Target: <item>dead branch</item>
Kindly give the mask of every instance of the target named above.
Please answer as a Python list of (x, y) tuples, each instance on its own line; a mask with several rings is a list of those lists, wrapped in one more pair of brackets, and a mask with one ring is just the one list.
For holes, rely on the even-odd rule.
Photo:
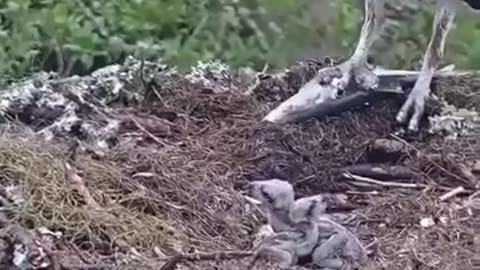
[(242, 251), (223, 251), (219, 252), (206, 253), (184, 254), (180, 254), (173, 256), (169, 259), (167, 261), (159, 270), (173, 270), (177, 267), (175, 266), (182, 261), (192, 261), (221, 260), (225, 260), (236, 259), (254, 256), (256, 252)]
[[(335, 115), (340, 113), (364, 108), (366, 103), (378, 102), (396, 98), (404, 98), (407, 89), (411, 89), (411, 82), (418, 78), (419, 72), (415, 71), (399, 70), (389, 70), (376, 68), (373, 72), (379, 79), (378, 87), (375, 89), (365, 89), (354, 83), (349, 83), (345, 91), (352, 94), (331, 99), (322, 100), (322, 102), (310, 103), (301, 99), (298, 93), (285, 101), (271, 111), (264, 119), (268, 121), (282, 124), (294, 122), (299, 122), (314, 117), (318, 118)], [(479, 76), (480, 72), (476, 71), (453, 71), (446, 69), (444, 70), (439, 70), (434, 76), (433, 84), (438, 79), (451, 79), (468, 76)], [(280, 108), (284, 111), (281, 116), (277, 112)], [(282, 76), (275, 76), (272, 80), (277, 80)], [(311, 98), (306, 95), (304, 99)], [(305, 84), (304, 89), (309, 88)], [(275, 120), (270, 121), (270, 118)], [(293, 100), (294, 96), (296, 100)]]
[(472, 188), (474, 188), (480, 183), (480, 179), (478, 178), (474, 175), (472, 170), (463, 162), (456, 160), (453, 154), (449, 154), (448, 156), (447, 154), (447, 158), (450, 163), (460, 174), (460, 175), (468, 181)]
[(453, 154), (449, 154), (445, 156), (440, 155), (436, 154), (432, 154), (427, 157), (433, 162), (444, 163), (450, 168), (449, 172), (459, 174), (456, 178), (460, 182), (468, 188), (474, 189), (480, 181), (473, 173), (471, 169), (463, 162)]
[(445, 193), (439, 197), (439, 200), (443, 202), (458, 195), (466, 192), (466, 190), (461, 186), (460, 186), (456, 188), (446, 193)]
[(391, 182), (381, 181), (365, 177), (352, 174), (350, 172), (346, 172), (341, 175), (345, 178), (351, 180), (360, 184), (364, 184), (364, 186), (372, 187), (377, 186), (391, 188), (396, 188), (417, 189), (423, 189), (427, 187), (426, 185), (420, 184), (405, 183), (395, 182)]
[(462, 182), (466, 181), (460, 176), (455, 173), (454, 173), (440, 165), (438, 161), (442, 157), (439, 155), (425, 155), (416, 147), (406, 141), (398, 136), (394, 134), (391, 134), (392, 137), (397, 140), (403, 143), (409, 148), (415, 151), (418, 156), (421, 156), (427, 159), (430, 163), (443, 172), (448, 175)]
[(337, 115), (347, 111), (358, 111), (367, 107), (367, 105), (395, 97), (397, 96), (396, 94), (392, 95), (391, 93), (377, 92), (370, 91), (368, 92), (359, 91), (338, 99), (327, 100), (311, 108), (305, 108), (297, 112), (288, 114), (284, 121), (278, 122), (278, 123), (301, 122), (313, 117), (320, 119), (325, 117)]
[[(131, 115), (129, 113), (128, 116), (132, 122), (136, 125), (137, 128), (154, 141), (159, 144), (165, 147), (168, 145), (165, 143), (156, 136), (150, 132), (143, 126), (142, 126), (140, 122)], [(168, 132), (169, 134), (169, 129)]]
[(363, 164), (359, 165), (354, 165), (343, 168), (352, 174), (365, 177), (381, 180), (388, 181), (399, 179), (405, 179), (412, 180), (419, 179), (420, 175), (409, 168), (404, 166), (399, 165), (371, 164)]

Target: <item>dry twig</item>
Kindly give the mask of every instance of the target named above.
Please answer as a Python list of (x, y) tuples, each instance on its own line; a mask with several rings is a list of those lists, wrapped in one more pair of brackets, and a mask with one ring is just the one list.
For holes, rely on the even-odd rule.
[(410, 148), (414, 150), (417, 154), (417, 156), (422, 156), (426, 158), (430, 163), (443, 172), (452, 177), (463, 182), (465, 181), (463, 178), (452, 172), (443, 167), (434, 160), (430, 154), (430, 156), (426, 155), (423, 155), (422, 151), (421, 151), (416, 147), (406, 141), (398, 136), (394, 134), (390, 134), (392, 137), (399, 141), (403, 143)]
[(168, 145), (165, 143), (157, 137), (150, 132), (139, 123), (132, 115), (128, 114), (129, 117), (132, 121), (137, 127), (140, 130), (157, 143), (165, 147)]
[(460, 186), (456, 188), (451, 190), (450, 191), (445, 193), (439, 197), (440, 202), (441, 201), (445, 201), (458, 195), (466, 192), (466, 190), (461, 186)]
[(353, 165), (345, 167), (345, 171), (351, 172), (351, 174), (382, 180), (405, 179), (419, 179), (421, 176), (409, 168), (405, 166), (397, 165), (392, 165), (374, 164), (376, 165), (368, 164), (362, 164), (360, 165)]
[(395, 188), (419, 189), (423, 189), (427, 187), (426, 185), (420, 184), (415, 184), (405, 183), (386, 181), (381, 181), (369, 178), (356, 175), (352, 174), (348, 172), (344, 172), (342, 175), (346, 178), (355, 181), (368, 184), (371, 186), (377, 186)]
[(182, 261), (197, 261), (214, 260), (218, 261), (219, 260), (225, 260), (236, 259), (254, 256), (255, 254), (254, 252), (244, 251), (221, 251), (217, 252), (207, 253), (185, 254), (179, 254), (174, 256), (167, 260), (167, 261), (159, 270), (173, 270), (177, 267), (175, 266)]

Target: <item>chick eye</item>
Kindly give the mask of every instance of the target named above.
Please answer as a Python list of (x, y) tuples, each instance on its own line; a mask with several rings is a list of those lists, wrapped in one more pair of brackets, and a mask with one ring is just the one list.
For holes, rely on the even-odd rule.
[(260, 190), (261, 193), (264, 198), (271, 204), (275, 203), (274, 202), (274, 199), (273, 198), (269, 193), (265, 191), (263, 187)]
[(317, 200), (313, 200), (309, 206), (308, 206), (306, 214), (306, 217), (310, 217), (313, 216), (315, 210), (317, 206), (318, 202)]

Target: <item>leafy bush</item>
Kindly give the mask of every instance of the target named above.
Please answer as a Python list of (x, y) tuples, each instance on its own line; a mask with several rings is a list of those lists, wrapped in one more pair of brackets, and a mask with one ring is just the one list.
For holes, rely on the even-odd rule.
[[(86, 72), (95, 67), (122, 60), (127, 54), (142, 55), (147, 58), (161, 57), (166, 61), (185, 67), (200, 59), (219, 58), (234, 65), (251, 65), (259, 67), (268, 62), (278, 65), (285, 64), (283, 55), (296, 43), (307, 43), (312, 41), (304, 34), (309, 28), (308, 18), (303, 15), (306, 9), (302, 1), (288, 0), (175, 0), (156, 1), (148, 0), (85, 1), (79, 0), (67, 1), (45, 0), (40, 1), (28, 0), (5, 0), (0, 4), (1, 24), (0, 67), (1, 74), (20, 75), (37, 68), (61, 70), (64, 74)], [(290, 30), (290, 34), (286, 33), (285, 29)]]
[[(122, 61), (128, 54), (153, 59), (160, 57), (166, 62), (185, 68), (201, 59), (207, 60), (215, 58), (225, 61), (234, 66), (249, 66), (259, 69), (268, 64), (273, 67), (284, 66), (293, 59), (309, 51), (316, 53), (327, 48), (332, 48), (328, 53), (347, 54), (353, 51), (361, 24), (363, 8), (359, 0), (318, 1), (298, 0), (123, 0), (110, 1), (89, 0), (0, 0), (0, 73), (5, 77), (13, 76), (18, 77), (39, 69), (54, 70), (66, 75), (73, 73), (82, 74), (109, 63)], [(383, 65), (404, 67), (423, 54), (430, 36), (433, 8), (424, 7), (415, 12), (406, 14), (388, 41), (376, 45), (375, 55)], [(465, 10), (457, 17), (457, 27), (450, 36), (447, 47), (447, 60), (464, 67), (474, 67), (480, 65), (480, 18)]]

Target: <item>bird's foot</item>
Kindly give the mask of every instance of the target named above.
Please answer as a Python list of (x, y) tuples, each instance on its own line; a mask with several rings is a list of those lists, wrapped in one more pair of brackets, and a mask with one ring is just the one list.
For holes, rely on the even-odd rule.
[(327, 258), (320, 261), (316, 261), (314, 264), (314, 265), (322, 270), (339, 270), (345, 267), (345, 265), (344, 260), (343, 260), (340, 258)]
[(270, 239), (265, 242), (261, 244), (257, 251), (252, 264), (254, 264), (257, 259), (261, 257), (277, 263), (280, 269), (289, 269), (293, 266), (297, 264), (298, 260), (294, 247), (294, 243), (290, 240), (274, 239)]
[(441, 1), (437, 1), (437, 7), (434, 18), (433, 29), (428, 46), (423, 58), (423, 63), (421, 73), (406, 101), (397, 114), (396, 120), (401, 123), (405, 123), (411, 110), (413, 110), (413, 114), (410, 118), (408, 125), (408, 130), (414, 132), (418, 131), (420, 121), (424, 113), (426, 100), (430, 93), (430, 85), (435, 71), (438, 67), (441, 59), (443, 57), (446, 40), (448, 33), (452, 27), (454, 18), (456, 13), (456, 1), (446, 0)]
[(367, 60), (355, 65), (354, 66), (353, 71), (353, 75), (355, 79), (355, 81), (360, 88), (366, 90), (374, 90), (378, 88), (379, 84), (379, 80), (378, 76), (374, 73), (375, 66), (372, 62), (371, 60)]
[(341, 232), (337, 232), (326, 239), (316, 248), (313, 254), (313, 258), (314, 262), (320, 262), (325, 259), (334, 257), (338, 255), (337, 252), (343, 250), (349, 239), (349, 236)]
[(414, 86), (407, 99), (397, 114), (396, 118), (397, 122), (402, 123), (402, 124), (406, 123), (411, 111), (414, 110), (409, 120), (408, 127), (409, 132), (417, 132), (419, 128), (420, 121), (423, 116), (425, 108), (425, 104), (428, 97), (430, 93), (431, 76), (420, 76), (416, 82)]

